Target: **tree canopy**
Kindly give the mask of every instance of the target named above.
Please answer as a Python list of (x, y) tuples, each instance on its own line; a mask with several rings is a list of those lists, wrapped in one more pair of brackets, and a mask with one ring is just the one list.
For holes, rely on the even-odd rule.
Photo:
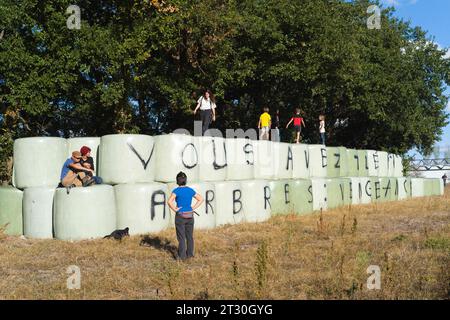
[[(0, 30), (4, 32), (0, 44), (0, 161), (4, 167), (11, 154), (12, 140), (20, 137), (41, 135), (58, 136), (99, 136), (112, 133), (133, 133), (158, 134), (180, 128), (192, 129), (194, 117), (192, 111), (203, 88), (209, 88), (216, 94), (218, 109), (216, 128), (255, 128), (262, 106), (268, 106), (272, 112), (280, 110), (282, 127), (291, 117), (295, 107), (300, 106), (307, 122), (303, 142), (318, 143), (318, 114), (326, 114), (328, 143), (354, 148), (378, 149), (404, 153), (413, 148), (429, 153), (447, 123), (445, 87), (450, 83), (450, 61), (424, 30), (394, 17), (392, 9), (382, 9), (381, 29), (369, 29), (366, 23), (369, 16), (367, 9), (374, 1), (314, 0), (79, 0), (75, 3), (81, 8), (81, 29), (69, 29), (66, 23), (69, 16), (65, 11), (74, 0), (0, 0)], [(289, 141), (289, 137), (284, 131), (284, 139)]]

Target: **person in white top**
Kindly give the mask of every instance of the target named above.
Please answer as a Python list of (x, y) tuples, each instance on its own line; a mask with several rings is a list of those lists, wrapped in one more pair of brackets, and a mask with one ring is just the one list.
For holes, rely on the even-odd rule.
[(194, 111), (194, 116), (199, 108), (200, 109), (200, 113), (202, 124), (202, 136), (208, 130), (211, 123), (211, 121), (215, 121), (216, 117), (215, 112), (216, 105), (214, 96), (210, 90), (206, 90), (202, 96), (198, 99), (196, 107)]
[(325, 116), (323, 115), (319, 115), (319, 129), (321, 141), (322, 144), (325, 145)]

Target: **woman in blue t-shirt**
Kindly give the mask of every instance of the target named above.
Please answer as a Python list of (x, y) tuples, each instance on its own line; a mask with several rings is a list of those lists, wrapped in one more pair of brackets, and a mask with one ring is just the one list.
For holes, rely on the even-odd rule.
[[(176, 177), (177, 184), (179, 187), (175, 188), (169, 198), (168, 203), (169, 207), (176, 213), (175, 221), (176, 233), (179, 244), (178, 251), (178, 255), (180, 259), (185, 260), (186, 258), (190, 258), (194, 256), (194, 241), (193, 236), (194, 220), (193, 213), (203, 202), (203, 198), (194, 190), (186, 185), (187, 177), (185, 173), (179, 172)], [(193, 207), (191, 206), (193, 197), (197, 200)], [(187, 250), (186, 247), (186, 241), (187, 243)]]

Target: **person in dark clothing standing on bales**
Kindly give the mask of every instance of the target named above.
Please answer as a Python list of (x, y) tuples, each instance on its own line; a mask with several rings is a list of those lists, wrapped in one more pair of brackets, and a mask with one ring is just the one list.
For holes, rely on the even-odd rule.
[(446, 186), (447, 176), (445, 173), (442, 177), (443, 181), (444, 188)]
[[(203, 202), (203, 198), (194, 190), (186, 185), (187, 181), (187, 177), (185, 173), (179, 172), (176, 177), (176, 180), (178, 187), (173, 190), (169, 198), (168, 203), (169, 207), (176, 213), (175, 222), (177, 239), (179, 243), (178, 252), (178, 258), (184, 260), (187, 258), (192, 258), (194, 255), (194, 240), (193, 236), (194, 222), (194, 212)], [(196, 202), (192, 207), (192, 199), (196, 198)]]
[(216, 105), (214, 96), (210, 90), (206, 90), (202, 96), (198, 99), (196, 107), (194, 111), (194, 116), (199, 108), (200, 109), (200, 113), (202, 124), (202, 136), (209, 128), (211, 121), (216, 121), (216, 115), (215, 113)]

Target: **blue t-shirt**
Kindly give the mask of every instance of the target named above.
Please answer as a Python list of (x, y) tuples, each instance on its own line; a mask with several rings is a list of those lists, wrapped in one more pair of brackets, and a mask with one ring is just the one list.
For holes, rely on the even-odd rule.
[(192, 202), (192, 198), (196, 195), (196, 191), (189, 187), (178, 187), (173, 190), (173, 192), (176, 196), (175, 200), (177, 204), (177, 208), (178, 206), (180, 208), (179, 212), (188, 212), (193, 211), (191, 206)]
[(74, 160), (71, 158), (70, 158), (66, 160), (61, 171), (61, 175), (60, 180), (62, 181), (63, 179), (67, 174), (70, 170), (69, 165), (74, 163)]

